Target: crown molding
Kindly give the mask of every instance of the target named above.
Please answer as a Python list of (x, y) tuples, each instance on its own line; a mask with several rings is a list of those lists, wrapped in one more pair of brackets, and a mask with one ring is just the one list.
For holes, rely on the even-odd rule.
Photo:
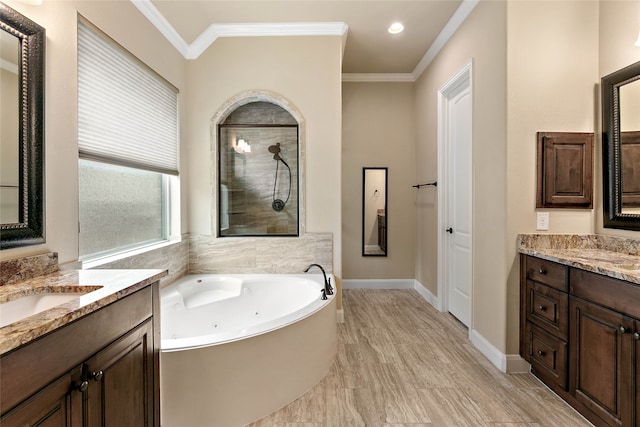
[(190, 45), (183, 39), (168, 21), (152, 3), (151, 0), (130, 0), (133, 4), (184, 57), (191, 60), (197, 59), (217, 38), (226, 37), (305, 36), (338, 36), (342, 37), (343, 52), (348, 32), (348, 25), (342, 22), (309, 22), (287, 23), (248, 23), (212, 24)]
[(430, 64), (439, 52), (443, 48), (460, 26), (466, 19), (478, 3), (480, 0), (464, 0), (442, 30), (413, 71), (414, 81), (417, 80)]
[(480, 0), (464, 0), (436, 38), (433, 43), (411, 73), (392, 73), (388, 74), (382, 73), (342, 73), (342, 82), (415, 82), (427, 68), (476, 6)]
[(186, 58), (190, 47), (166, 19), (151, 2), (150, 0), (130, 0), (133, 5), (143, 14), (174, 47), (182, 56)]
[(411, 73), (342, 73), (342, 82), (410, 82), (414, 82), (416, 77)]
[[(178, 51), (185, 59), (192, 60), (196, 59), (216, 40), (221, 37), (305, 36), (342, 36), (342, 49), (343, 55), (348, 33), (348, 25), (343, 22), (256, 23), (212, 24), (190, 45), (183, 39), (168, 21), (153, 4), (151, 0), (130, 0), (133, 5), (143, 14)], [(464, 0), (411, 73), (342, 73), (342, 82), (415, 82), (426, 69), (479, 2), (479, 0)]]
[(242, 23), (220, 24), (211, 24), (190, 46), (187, 54), (186, 59), (197, 59), (217, 38), (226, 37), (263, 37), (286, 36), (340, 36), (343, 40), (343, 51), (346, 40), (346, 36), (348, 32), (348, 25), (342, 22), (299, 22), (295, 23)]

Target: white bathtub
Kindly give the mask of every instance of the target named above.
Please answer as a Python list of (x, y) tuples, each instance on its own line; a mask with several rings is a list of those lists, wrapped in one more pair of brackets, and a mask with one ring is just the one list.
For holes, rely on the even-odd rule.
[(336, 353), (336, 316), (335, 295), (321, 301), (324, 276), (312, 274), (288, 275), (189, 275), (161, 290), (162, 351), (161, 356), (161, 417), (163, 427), (238, 427), (263, 417), (294, 400), (319, 382), (327, 373)]

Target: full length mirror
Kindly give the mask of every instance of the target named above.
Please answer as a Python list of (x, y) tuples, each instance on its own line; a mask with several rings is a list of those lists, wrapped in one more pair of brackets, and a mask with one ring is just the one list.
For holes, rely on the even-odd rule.
[(387, 246), (387, 167), (363, 167), (362, 225), (362, 256), (387, 256), (388, 251)]
[(43, 106), (45, 29), (4, 4), (0, 3), (0, 76), (0, 130), (0, 249), (36, 244), (44, 242), (43, 150)]
[(640, 230), (640, 61), (602, 78), (603, 126), (604, 227)]

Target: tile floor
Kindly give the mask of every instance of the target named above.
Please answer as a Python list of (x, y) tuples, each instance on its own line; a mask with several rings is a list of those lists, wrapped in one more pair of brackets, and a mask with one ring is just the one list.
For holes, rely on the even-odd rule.
[(412, 290), (343, 290), (345, 324), (338, 324), (338, 350), (336, 360), (329, 373), (317, 386), (289, 405), (249, 426), (254, 427), (413, 427), (439, 426), (512, 427), (556, 426), (562, 427), (591, 425), (529, 374), (502, 374), (469, 342), (467, 329), (452, 316), (438, 312)]

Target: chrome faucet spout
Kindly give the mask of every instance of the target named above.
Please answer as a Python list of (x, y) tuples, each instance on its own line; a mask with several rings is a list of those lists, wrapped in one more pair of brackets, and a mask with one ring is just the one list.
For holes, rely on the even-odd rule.
[(328, 280), (326, 273), (324, 269), (321, 265), (313, 263), (308, 266), (304, 271), (306, 273), (313, 267), (318, 267), (321, 271), (323, 275), (324, 279), (324, 293), (327, 295), (333, 295), (333, 289), (331, 285), (330, 278)]

